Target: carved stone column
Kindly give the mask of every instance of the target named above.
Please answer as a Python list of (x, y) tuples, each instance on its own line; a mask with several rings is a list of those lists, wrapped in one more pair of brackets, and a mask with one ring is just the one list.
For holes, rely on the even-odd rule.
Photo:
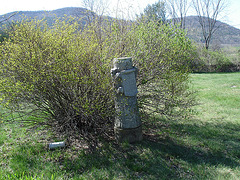
[(114, 128), (116, 140), (120, 142), (126, 141), (132, 143), (130, 142), (142, 141), (142, 130), (141, 123), (137, 101), (137, 88), (136, 84), (137, 68), (133, 66), (131, 58), (127, 57), (128, 58), (115, 58), (113, 61), (113, 69), (111, 70), (112, 76), (114, 80), (114, 86), (116, 91), (115, 106), (117, 113), (115, 120)]

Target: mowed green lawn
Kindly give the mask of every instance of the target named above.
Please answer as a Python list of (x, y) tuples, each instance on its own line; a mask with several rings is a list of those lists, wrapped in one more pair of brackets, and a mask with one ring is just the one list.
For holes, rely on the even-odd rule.
[(22, 124), (16, 124), (10, 125), (0, 124), (0, 180), (3, 179), (201, 179), (240, 179), (240, 73), (213, 74), (192, 74), (191, 77), (193, 90), (197, 90), (198, 105), (194, 107), (195, 113), (186, 119), (168, 119), (160, 117), (153, 119), (148, 119), (148, 123), (144, 123), (144, 139), (141, 143), (131, 144), (125, 143), (119, 146), (111, 142), (104, 143), (96, 152), (89, 154), (77, 143), (73, 146), (63, 149), (49, 151), (47, 147), (48, 142), (61, 140), (52, 136), (51, 133), (41, 130), (30, 130)]
[(195, 89), (199, 91), (198, 94), (198, 99), (200, 100), (201, 106), (196, 107), (202, 114), (206, 119), (208, 123), (213, 122), (220, 123), (221, 119), (225, 121), (225, 123), (239, 123), (240, 119), (239, 109), (240, 109), (240, 73), (231, 73), (227, 74), (196, 74), (192, 75), (192, 80)]

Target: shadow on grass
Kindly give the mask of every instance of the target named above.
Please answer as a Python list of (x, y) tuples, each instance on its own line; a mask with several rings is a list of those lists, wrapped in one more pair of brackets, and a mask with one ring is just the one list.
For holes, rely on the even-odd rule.
[[(172, 126), (172, 131), (177, 132), (179, 136), (183, 137), (183, 136), (187, 137), (190, 141), (190, 146), (195, 150), (197, 154), (200, 154), (200, 156), (196, 156), (199, 160), (203, 161), (212, 165), (216, 165), (221, 164), (228, 167), (233, 168), (239, 166), (239, 161), (235, 161), (240, 157), (240, 152), (238, 151), (240, 147), (240, 131), (239, 133), (240, 124), (229, 123), (225, 122), (222, 122), (218, 124), (211, 123), (207, 123), (203, 125), (189, 124), (185, 124), (177, 123)], [(197, 143), (197, 145), (191, 146), (191, 140)]]
[[(112, 142), (105, 142), (102, 147), (95, 152), (90, 154), (83, 150), (67, 148), (53, 151), (49, 151), (46, 147), (37, 145), (25, 145), (19, 146), (17, 151), (12, 155), (11, 164), (12, 169), (20, 174), (24, 173), (34, 177), (39, 174), (48, 179), (53, 173), (58, 174), (58, 177), (64, 178), (111, 179), (187, 179), (198, 178), (202, 175), (197, 168), (201, 167), (206, 171), (207, 167), (212, 167), (223, 166), (233, 169), (240, 166), (238, 159), (240, 155), (239, 149), (240, 145), (239, 133), (240, 125), (227, 123), (217, 124), (210, 124), (200, 125), (175, 121), (171, 122), (158, 119), (158, 123), (146, 124), (144, 128), (145, 133), (143, 142), (132, 144), (124, 143), (120, 145), (115, 144)], [(148, 131), (154, 129), (154, 133)]]

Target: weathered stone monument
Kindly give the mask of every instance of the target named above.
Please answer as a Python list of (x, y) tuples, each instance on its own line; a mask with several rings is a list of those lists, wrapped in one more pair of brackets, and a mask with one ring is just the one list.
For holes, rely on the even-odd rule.
[(137, 88), (136, 84), (137, 68), (133, 66), (132, 62), (132, 58), (127, 57), (125, 58), (115, 58), (113, 61), (113, 69), (111, 70), (112, 76), (114, 80), (114, 85), (116, 92), (115, 106), (117, 113), (115, 120), (114, 126), (115, 136), (117, 141), (121, 142), (125, 141), (130, 142), (136, 142), (142, 140), (142, 130), (141, 123), (137, 101)]

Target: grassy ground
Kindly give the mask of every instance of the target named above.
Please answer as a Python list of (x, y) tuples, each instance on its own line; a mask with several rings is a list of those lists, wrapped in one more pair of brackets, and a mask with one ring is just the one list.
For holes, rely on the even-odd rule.
[(239, 64), (240, 60), (240, 53), (239, 55), (240, 46), (238, 45), (235, 46), (231, 45), (226, 45), (226, 46), (222, 48), (224, 49), (222, 49), (224, 53), (225, 53), (232, 63), (237, 64)]
[[(149, 123), (144, 125), (144, 140), (140, 143), (132, 145), (126, 143), (119, 146), (114, 145), (114, 143), (106, 143), (95, 153), (89, 154), (77, 146), (52, 151), (48, 151), (47, 144), (52, 141), (56, 141), (61, 139), (54, 138), (46, 131), (30, 130), (22, 124), (18, 124), (10, 125), (0, 124), (0, 179), (202, 179), (239, 179), (240, 175), (240, 83), (240, 73), (232, 73), (228, 74), (192, 74), (193, 89), (198, 90), (199, 105), (195, 107), (197, 114), (187, 119), (171, 120), (158, 117), (154, 120), (149, 120)], [(148, 129), (155, 129), (154, 132)]]

